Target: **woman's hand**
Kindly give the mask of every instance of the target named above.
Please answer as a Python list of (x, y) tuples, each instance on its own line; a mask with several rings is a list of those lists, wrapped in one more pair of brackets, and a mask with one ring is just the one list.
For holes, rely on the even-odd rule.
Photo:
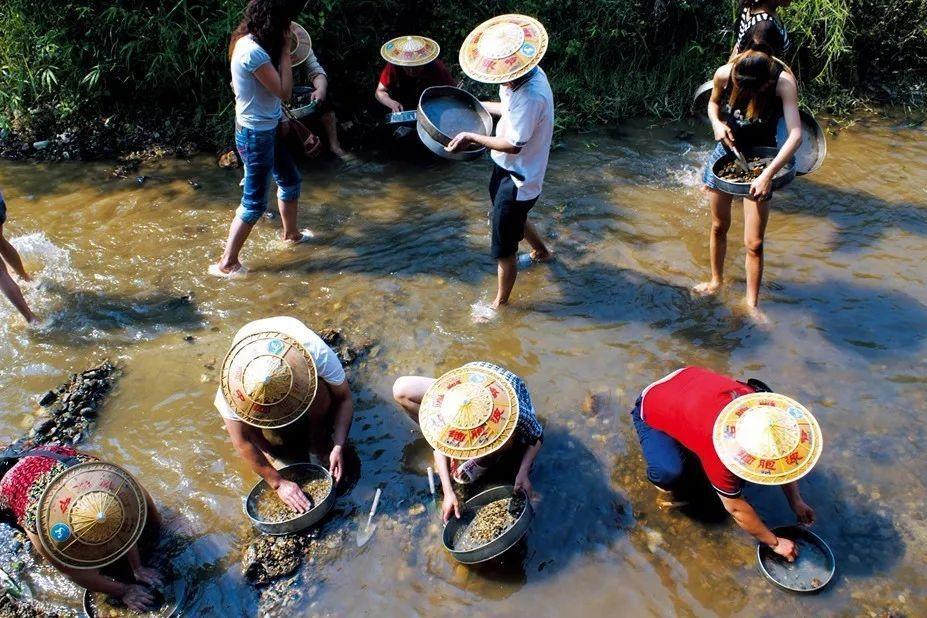
[(329, 471), (332, 475), (336, 484), (340, 481), (343, 471), (343, 447), (340, 445), (335, 445), (330, 454), (330, 466)]
[(793, 504), (791, 506), (793, 511), (801, 524), (810, 525), (815, 522), (816, 515), (814, 510), (806, 503), (802, 500), (798, 500)]
[(516, 493), (520, 491), (524, 493), (526, 497), (530, 500), (533, 495), (532, 485), (529, 478), (528, 473), (519, 471), (515, 479), (514, 486)]
[(735, 145), (734, 134), (731, 128), (726, 123), (719, 121), (713, 122), (713, 127), (714, 137), (716, 141), (724, 143), (729, 148)]
[(770, 548), (777, 554), (784, 557), (789, 562), (794, 562), (798, 555), (797, 547), (793, 541), (782, 537), (777, 537), (777, 543), (774, 547)]
[(141, 613), (147, 611), (154, 602), (154, 598), (150, 591), (139, 585), (128, 585), (120, 598), (126, 607), (135, 612)]
[(460, 508), (458, 500), (455, 493), (451, 492), (452, 493), (445, 493), (442, 505), (442, 516), (444, 523), (447, 523), (450, 519), (452, 515), (459, 519), (461, 515), (460, 512)]
[(471, 133), (463, 132), (455, 136), (445, 148), (449, 152), (455, 153), (465, 150), (473, 141)]
[(140, 566), (133, 570), (134, 577), (137, 581), (153, 587), (159, 587), (163, 585), (163, 577), (157, 570), (142, 566)]
[(283, 479), (275, 490), (279, 498), (289, 507), (298, 513), (306, 513), (312, 505), (297, 483)]
[(327, 95), (327, 87), (316, 87), (313, 91), (310, 96), (310, 100), (314, 103), (321, 103), (326, 99)]
[(752, 182), (750, 188), (749, 193), (751, 198), (757, 201), (764, 201), (769, 199), (771, 193), (772, 175), (764, 171), (761, 175)]
[(405, 110), (404, 109), (400, 102), (390, 99), (384, 103), (389, 110), (393, 113), (399, 113)]

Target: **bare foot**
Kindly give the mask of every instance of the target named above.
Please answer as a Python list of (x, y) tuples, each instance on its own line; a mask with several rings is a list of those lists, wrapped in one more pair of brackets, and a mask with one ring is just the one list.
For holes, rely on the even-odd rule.
[(746, 305), (746, 316), (759, 326), (767, 326), (770, 324), (768, 316), (756, 306)]
[(242, 277), (248, 272), (248, 269), (240, 263), (229, 266), (224, 266), (221, 264), (211, 264), (208, 269), (208, 273), (214, 277), (230, 279)]
[(32, 277), (27, 273), (23, 272), (21, 273), (17, 273), (17, 275), (21, 282), (28, 283), (33, 281)]
[(473, 322), (477, 324), (485, 324), (495, 320), (498, 314), (497, 307), (488, 305), (483, 301), (478, 301), (471, 306), (471, 317)]
[(544, 263), (553, 260), (555, 253), (547, 249), (542, 251), (532, 250), (529, 254), (533, 262)]
[(715, 294), (721, 288), (721, 281), (716, 281), (712, 280), (712, 281), (700, 283), (692, 288), (692, 292), (696, 295), (703, 296), (710, 296)]
[(288, 247), (306, 243), (313, 239), (315, 235), (309, 228), (300, 230), (294, 237), (280, 237), (279, 241)]

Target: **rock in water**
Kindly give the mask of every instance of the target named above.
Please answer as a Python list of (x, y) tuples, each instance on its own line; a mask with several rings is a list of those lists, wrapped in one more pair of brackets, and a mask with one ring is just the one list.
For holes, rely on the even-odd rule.
[(242, 572), (246, 579), (253, 584), (259, 586), (266, 585), (278, 578), (291, 574), (299, 567), (305, 546), (305, 537), (301, 535), (287, 535), (283, 536), (261, 536), (254, 540), (245, 550), (242, 561)]
[(39, 401), (39, 406), (47, 407), (56, 401), (58, 397), (57, 393), (54, 391), (48, 391)]

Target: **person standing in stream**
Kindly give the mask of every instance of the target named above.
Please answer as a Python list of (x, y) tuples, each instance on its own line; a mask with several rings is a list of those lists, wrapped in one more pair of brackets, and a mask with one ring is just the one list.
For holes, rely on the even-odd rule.
[(230, 47), (232, 83), (236, 101), (235, 142), (244, 166), (243, 196), (230, 228), (224, 252), (219, 262), (209, 267), (209, 273), (218, 277), (226, 278), (244, 275), (247, 271), (240, 261), (239, 254), (252, 229), (266, 209), (266, 195), (271, 174), (278, 187), (277, 196), (282, 225), (282, 241), (290, 245), (306, 242), (312, 237), (311, 231), (298, 229), (297, 221), (301, 176), (291, 153), (277, 137), (282, 115), (282, 103), (291, 97), (293, 81), (290, 48), (290, 27), (293, 8), (288, 0), (251, 0), (246, 7), (244, 18), (232, 36)]
[(497, 262), (498, 277), (497, 294), (491, 306), (494, 311), (508, 302), (518, 274), (517, 250), (520, 240), (527, 240), (532, 249), (530, 256), (533, 261), (547, 261), (553, 256), (528, 218), (542, 191), (554, 130), (554, 100), (546, 73), (538, 66), (547, 49), (548, 35), (542, 24), (533, 18), (521, 15), (505, 15), (486, 21), (469, 34), (460, 51), (460, 64), (466, 74), (477, 82), (499, 84), (500, 102), (483, 102), (488, 112), (499, 117), (494, 137), (468, 132), (458, 134), (446, 147), (448, 151), (459, 152), (477, 144), (490, 150), (494, 166), (489, 189), (492, 206), (491, 216), (492, 230), (491, 254)]
[(25, 269), (21, 258), (16, 250), (3, 235), (3, 227), (6, 222), (7, 214), (7, 208), (2, 192), (0, 192), (0, 258), (0, 289), (30, 325), (37, 324), (38, 320), (25, 299), (20, 288), (10, 275), (7, 269), (12, 269), (22, 281), (28, 282), (32, 280)]

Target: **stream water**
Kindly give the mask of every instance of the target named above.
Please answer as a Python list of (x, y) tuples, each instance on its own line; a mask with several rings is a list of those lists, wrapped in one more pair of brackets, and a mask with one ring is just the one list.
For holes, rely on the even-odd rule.
[[(208, 157), (146, 165), (147, 183), (112, 178), (112, 164), (0, 164), (0, 181), (11, 210), (5, 230), (37, 276), (25, 293), (47, 325), (29, 332), (6, 302), (0, 302), (0, 439), (16, 438), (32, 425), (36, 396), (104, 357), (119, 361), (125, 371), (85, 449), (130, 468), (184, 533), (175, 564), (186, 578), (190, 616), (319, 615), (679, 615), (683, 616), (862, 615), (891, 609), (911, 616), (927, 614), (926, 455), (927, 343), (927, 131), (874, 119), (832, 133), (825, 167), (776, 194), (767, 236), (766, 276), (760, 299), (770, 325), (758, 328), (738, 308), (744, 287), (741, 209), (735, 207), (728, 256), (729, 285), (718, 299), (692, 299), (687, 289), (707, 276), (709, 214), (697, 178), (709, 147), (703, 136), (680, 140), (679, 127), (631, 123), (616, 130), (567, 137), (553, 155), (544, 195), (532, 216), (557, 253), (557, 261), (522, 273), (510, 308), (490, 324), (474, 324), (470, 306), (490, 301), (496, 273), (488, 254), (487, 163), (366, 162), (347, 170), (324, 164), (305, 174), (299, 222), (318, 234), (312, 245), (289, 251), (275, 248), (276, 221), (260, 223), (242, 257), (253, 273), (242, 281), (215, 281), (205, 271), (217, 257), (239, 195), (239, 172), (219, 170)], [(627, 412), (642, 387), (683, 364), (699, 364), (740, 377), (758, 376), (815, 411), (825, 435), (823, 458), (801, 487), (820, 520), (814, 529), (832, 546), (840, 566), (833, 584), (819, 596), (794, 596), (773, 588), (757, 572), (754, 542), (727, 518), (662, 510), (644, 478), (643, 464)], [(362, 476), (322, 529), (332, 552), (261, 596), (241, 576), (240, 545), (248, 532), (240, 500), (257, 479), (236, 456), (213, 406), (218, 367), (236, 330), (250, 319), (290, 314), (316, 328), (341, 327), (350, 338), (375, 340), (370, 356), (350, 373), (357, 411), (350, 437), (362, 461)], [(442, 548), (438, 518), (417, 505), (428, 500), (428, 446), (391, 400), (391, 383), (402, 373), (436, 374), (478, 358), (497, 362), (524, 376), (546, 428), (546, 440), (534, 472), (537, 515), (525, 544), (498, 564), (476, 569), (456, 565)], [(36, 595), (76, 609), (75, 594), (44, 566), (28, 574)], [(793, 523), (780, 491), (755, 488), (750, 495), (771, 525)], [(370, 543), (358, 549), (353, 535), (378, 485), (384, 489), (378, 528)], [(591, 393), (598, 405), (582, 406)]]

